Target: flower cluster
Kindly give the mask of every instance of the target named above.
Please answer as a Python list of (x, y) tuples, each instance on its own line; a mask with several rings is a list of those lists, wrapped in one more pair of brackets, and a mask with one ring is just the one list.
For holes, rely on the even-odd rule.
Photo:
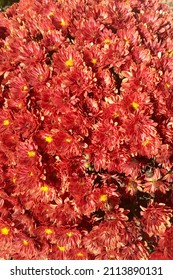
[(167, 6), (156, 0), (39, 0), (21, 0), (0, 14), (0, 194), (0, 259), (114, 259), (118, 260), (135, 259), (173, 259), (173, 196), (173, 27), (173, 15)]

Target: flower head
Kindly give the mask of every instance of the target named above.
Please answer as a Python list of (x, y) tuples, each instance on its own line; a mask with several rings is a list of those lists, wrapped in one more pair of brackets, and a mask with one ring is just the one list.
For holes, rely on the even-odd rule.
[(154, 235), (156, 235), (161, 236), (166, 230), (168, 228), (171, 226), (170, 219), (172, 216), (172, 210), (164, 205), (164, 204), (159, 203), (161, 204), (150, 204), (148, 207), (148, 208), (141, 207), (142, 211), (141, 213), (142, 217), (143, 226), (144, 230), (150, 237)]

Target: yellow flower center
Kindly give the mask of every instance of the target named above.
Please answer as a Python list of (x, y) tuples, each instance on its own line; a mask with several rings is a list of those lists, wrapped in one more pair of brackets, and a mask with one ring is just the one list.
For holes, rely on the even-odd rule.
[(146, 146), (150, 143), (150, 139), (148, 138), (144, 141), (143, 141), (142, 145), (145, 146)]
[(119, 116), (119, 114), (115, 112), (113, 116), (114, 118), (118, 118)]
[(84, 165), (85, 168), (89, 168), (90, 166), (91, 165), (87, 162), (85, 162)]
[(24, 246), (28, 246), (28, 241), (27, 240), (23, 240), (23, 244)]
[(70, 143), (72, 140), (69, 138), (68, 137), (65, 141), (68, 143)]
[(102, 202), (106, 202), (108, 200), (108, 196), (105, 194), (104, 194), (100, 196), (99, 201)]
[(83, 253), (82, 252), (78, 252), (77, 255), (78, 257), (82, 257), (83, 255)]
[(168, 88), (170, 88), (171, 85), (168, 83), (167, 83), (164, 85)]
[(51, 143), (53, 140), (54, 139), (50, 136), (45, 136), (45, 138), (44, 138), (47, 143)]
[(173, 56), (173, 50), (168, 50), (168, 56), (171, 57)]
[(45, 186), (40, 187), (40, 190), (44, 192), (48, 192), (49, 191), (49, 187), (47, 185), (43, 185)]
[(136, 102), (132, 102), (131, 105), (132, 108), (136, 110), (139, 108), (139, 104)]
[(52, 17), (54, 14), (54, 12), (52, 10), (48, 15), (48, 17)]
[(8, 126), (10, 123), (11, 122), (7, 119), (3, 121), (3, 124), (6, 126)]
[(126, 42), (130, 42), (129, 41), (127, 37), (124, 37), (124, 41)]
[(68, 232), (65, 234), (69, 237), (72, 237), (73, 235), (73, 233), (72, 232)]
[(15, 185), (16, 181), (16, 177), (14, 176), (12, 180), (12, 181)]
[(74, 64), (73, 59), (71, 58), (66, 61), (65, 62), (65, 66), (70, 67), (72, 67)]
[(52, 230), (48, 228), (46, 228), (44, 232), (49, 235), (52, 234)]
[(65, 247), (63, 246), (58, 246), (58, 249), (63, 252), (64, 250), (65, 252)]
[(36, 155), (35, 151), (28, 151), (28, 153), (27, 153), (29, 157), (34, 157)]
[(5, 43), (4, 46), (5, 49), (8, 50), (11, 48), (9, 46), (8, 43)]
[(27, 85), (24, 85), (22, 89), (23, 92), (24, 90), (24, 92), (28, 90), (28, 89)]
[(61, 19), (61, 26), (63, 26), (63, 27), (67, 25), (66, 21), (63, 19)]
[(110, 43), (112, 41), (108, 38), (107, 37), (104, 41), (104, 43)]
[(38, 80), (41, 81), (43, 80), (43, 75), (41, 74), (39, 75), (38, 76)]
[(97, 59), (96, 58), (92, 58), (91, 61), (94, 65), (95, 64), (97, 63)]
[(2, 227), (4, 228), (1, 228), (1, 234), (4, 235), (8, 235), (10, 230), (10, 229), (6, 227)]

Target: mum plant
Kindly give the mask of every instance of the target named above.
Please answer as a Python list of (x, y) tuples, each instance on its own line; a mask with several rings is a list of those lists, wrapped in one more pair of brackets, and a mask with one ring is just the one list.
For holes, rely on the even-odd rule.
[(155, 0), (26, 0), (22, 0), (0, 14), (0, 199), (0, 258), (7, 259), (112, 259), (118, 260), (135, 259), (173, 259), (173, 140), (173, 15), (167, 6)]

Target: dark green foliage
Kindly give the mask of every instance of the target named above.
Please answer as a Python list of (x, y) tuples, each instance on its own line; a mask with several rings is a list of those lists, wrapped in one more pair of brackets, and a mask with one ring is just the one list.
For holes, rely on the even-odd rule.
[(16, 3), (20, 1), (18, 0), (0, 0), (0, 8), (1, 10), (5, 10), (6, 8), (10, 6), (14, 3)]

